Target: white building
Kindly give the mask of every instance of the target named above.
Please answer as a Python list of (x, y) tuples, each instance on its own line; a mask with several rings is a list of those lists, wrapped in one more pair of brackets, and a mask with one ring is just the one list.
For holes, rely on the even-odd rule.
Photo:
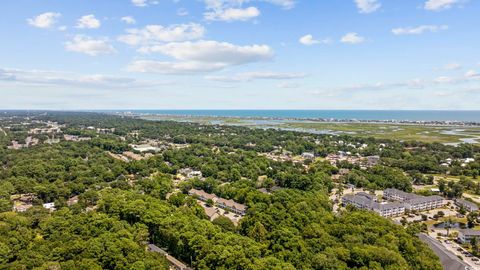
[(56, 210), (55, 205), (55, 203), (53, 202), (49, 203), (47, 203), (43, 204), (43, 207), (48, 210), (53, 211), (55, 211)]
[(400, 190), (394, 189), (385, 189), (383, 196), (386, 199), (396, 201), (403, 202), (406, 209), (413, 211), (422, 211), (434, 209), (443, 207), (445, 205), (445, 201), (442, 197), (438, 196), (429, 196), (427, 197), (405, 192)]
[(477, 240), (480, 240), (480, 231), (471, 229), (460, 229), (458, 233), (458, 238), (457, 238), (459, 242), (464, 244), (466, 243), (470, 243), (473, 238), (477, 238)]

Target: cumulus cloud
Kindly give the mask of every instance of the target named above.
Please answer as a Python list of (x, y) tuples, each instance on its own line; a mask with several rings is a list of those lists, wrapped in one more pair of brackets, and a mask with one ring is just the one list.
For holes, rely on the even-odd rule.
[(462, 0), (429, 0), (425, 2), (424, 7), (427, 10), (434, 11), (438, 11), (448, 9), (462, 2), (460, 1)]
[(96, 29), (100, 27), (101, 26), (101, 22), (97, 19), (96, 20), (95, 16), (92, 14), (88, 15), (85, 15), (78, 19), (77, 23), (76, 28), (83, 29)]
[(302, 36), (299, 40), (299, 42), (304, 45), (309, 46), (317, 44), (328, 44), (332, 42), (332, 40), (328, 38), (326, 38), (322, 40), (318, 40), (314, 38), (311, 34), (306, 34), (308, 35)]
[(207, 10), (204, 14), (204, 18), (207, 20), (216, 21), (247, 21), (253, 18), (259, 17), (261, 13), (259, 9), (255, 6), (245, 7), (243, 5), (256, 2), (264, 2), (283, 7), (285, 9), (290, 9), (294, 7), (297, 1), (293, 0), (204, 0)]
[(297, 1), (293, 0), (204, 0), (204, 1), (206, 5), (207, 9), (227, 7), (238, 7), (243, 5), (244, 4), (255, 2), (263, 2), (279, 6), (285, 9), (290, 9), (294, 7), (295, 7)]
[(134, 6), (141, 7), (145, 7), (149, 5), (150, 4), (157, 4), (160, 2), (156, 1), (140, 0), (131, 0), (131, 2)]
[(398, 28), (392, 29), (392, 33), (396, 35), (417, 35), (422, 34), (426, 32), (433, 32), (433, 33), (446, 30), (449, 28), (448, 25), (422, 25), (416, 27)]
[(376, 0), (355, 0), (355, 2), (360, 13), (364, 13), (365, 14), (374, 12), (378, 10), (381, 6), (381, 4)]
[(184, 73), (205, 72), (223, 69), (230, 66), (234, 66), (271, 60), (274, 54), (272, 49), (266, 45), (260, 45), (240, 46), (225, 42), (211, 41), (202, 41), (192, 42), (189, 41), (185, 42), (177, 42), (154, 46), (142, 47), (139, 52), (146, 53), (160, 53), (176, 60), (173, 62), (164, 62), (148, 60), (144, 60), (136, 61), (129, 65), (128, 70), (137, 72), (172, 73)]
[(235, 8), (221, 9), (210, 12), (206, 12), (204, 15), (206, 20), (217, 21), (229, 21), (227, 22), (236, 21), (247, 21), (256, 17), (260, 16), (260, 11), (255, 7), (250, 7), (246, 8)]
[(348, 33), (343, 36), (340, 41), (343, 43), (353, 44), (357, 44), (362, 43), (365, 41), (365, 38), (361, 36), (354, 32), (350, 32), (352, 33)]
[(28, 24), (35, 27), (40, 28), (46, 29), (51, 28), (57, 23), (59, 18), (61, 17), (61, 13), (50, 12), (46, 12), (35, 17), (27, 19)]
[(139, 81), (133, 78), (121, 77), (100, 74), (86, 75), (65, 72), (44, 70), (24, 70), (16, 69), (0, 68), (0, 81), (20, 83), (30, 85), (68, 86), (71, 87), (94, 88), (103, 88), (107, 89), (118, 88), (146, 88), (169, 84), (169, 82), (147, 81)]
[(290, 9), (294, 7), (295, 7), (297, 1), (293, 0), (263, 0), (263, 2), (265, 2), (276, 5), (283, 7), (285, 9)]
[(200, 41), (196, 42), (169, 43), (167, 44), (141, 48), (140, 51), (146, 53), (161, 53), (179, 60), (188, 61), (211, 62), (224, 63), (232, 65), (237, 65), (252, 62), (262, 61), (271, 59), (273, 56), (273, 51), (269, 46), (265, 45), (240, 46), (225, 42), (211, 41)]
[(121, 18), (121, 21), (125, 22), (127, 24), (136, 24), (136, 21), (134, 17), (130, 16), (125, 16)]
[(83, 35), (75, 35), (73, 39), (65, 44), (65, 49), (68, 51), (81, 53), (86, 54), (91, 56), (95, 56), (103, 54), (109, 54), (116, 53), (115, 49), (109, 42), (107, 38), (100, 39), (96, 39)]
[(306, 75), (302, 73), (286, 73), (270, 72), (260, 71), (258, 72), (248, 72), (227, 76), (207, 76), (206, 78), (207, 80), (223, 82), (246, 82), (256, 80), (287, 80), (304, 78)]
[(187, 24), (183, 24), (167, 26), (157, 25), (148, 25), (143, 28), (131, 29), (127, 29), (126, 34), (119, 37), (118, 40), (122, 42), (133, 46), (153, 44), (163, 42), (175, 42), (191, 40), (195, 40), (203, 37), (206, 31), (203, 26), (195, 23), (191, 23)]

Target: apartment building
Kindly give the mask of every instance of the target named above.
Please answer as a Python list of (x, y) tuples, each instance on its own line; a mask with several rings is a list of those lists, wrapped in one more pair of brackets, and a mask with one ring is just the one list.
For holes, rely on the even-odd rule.
[(456, 205), (460, 207), (462, 207), (466, 210), (470, 212), (478, 211), (479, 209), (478, 205), (472, 202), (461, 199), (456, 199), (455, 202)]
[(477, 238), (477, 240), (480, 240), (480, 231), (471, 229), (460, 229), (458, 233), (458, 235), (457, 240), (461, 243), (465, 244), (466, 243), (470, 243), (473, 238)]
[(422, 211), (434, 209), (443, 207), (445, 204), (445, 199), (439, 196), (427, 196), (427, 197), (405, 192), (400, 190), (394, 189), (385, 189), (383, 197), (388, 200), (397, 201), (402, 202), (407, 210), (416, 211)]
[(405, 210), (405, 206), (400, 203), (379, 203), (375, 201), (375, 197), (366, 193), (359, 193), (355, 195), (345, 195), (342, 199), (343, 205), (352, 205), (359, 209), (363, 209), (373, 211), (380, 215), (384, 217), (392, 217), (404, 214)]

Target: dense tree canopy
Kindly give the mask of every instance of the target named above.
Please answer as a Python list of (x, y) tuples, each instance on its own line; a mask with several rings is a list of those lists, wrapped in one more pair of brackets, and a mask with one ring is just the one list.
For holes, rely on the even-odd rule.
[[(363, 156), (380, 155), (380, 163), (367, 169), (351, 164), (338, 165), (351, 170), (338, 181), (370, 189), (396, 188), (411, 191), (413, 183), (428, 183), (427, 173), (447, 173), (440, 163), (449, 158), (455, 160), (475, 157), (476, 161), (463, 165), (454, 161), (449, 169), (450, 173), (470, 177), (477, 175), (480, 168), (478, 160), (479, 147), (471, 145), (451, 146), (356, 137), (320, 135), (270, 129), (264, 130), (233, 126), (202, 125), (190, 123), (160, 122), (90, 113), (30, 113), (10, 112), (1, 116), (0, 125), (11, 127), (5, 135), (0, 134), (0, 257), (0, 269), (166, 269), (167, 265), (163, 256), (146, 251), (146, 243), (153, 243), (196, 269), (441, 269), (438, 259), (414, 234), (419, 231), (412, 227), (407, 230), (373, 213), (348, 208), (334, 215), (328, 195), (336, 185), (331, 176), (338, 173), (339, 169), (322, 160), (298, 162), (273, 160), (259, 154), (273, 151), (288, 152), (295, 156), (310, 151), (320, 158), (339, 151), (346, 151)], [(16, 150), (6, 148), (12, 140), (22, 141), (29, 135), (27, 129), (41, 125), (36, 122), (29, 126), (22, 125), (26, 118), (41, 121), (53, 121), (66, 125), (62, 130), (66, 134), (90, 137), (89, 141), (74, 142), (62, 140), (57, 144), (41, 144)], [(193, 187), (248, 206), (247, 214), (237, 226), (223, 216), (211, 222), (200, 205), (186, 193)], [(178, 144), (189, 147), (169, 147), (150, 158), (126, 162), (116, 159), (111, 155), (134, 150), (129, 146), (147, 139)], [(13, 213), (10, 195), (35, 193), (34, 206), (24, 213)], [(465, 189), (480, 189), (466, 177), (457, 184), (445, 182), (443, 191), (449, 196), (456, 196)], [(173, 180), (183, 167), (201, 171), (205, 179), (192, 178), (174, 186)], [(85, 127), (115, 128), (113, 134), (101, 134)], [(50, 212), (42, 208), (41, 203), (54, 202), (58, 210)], [(67, 207), (67, 199), (78, 195), (79, 203)], [(259, 190), (274, 187), (278, 190), (270, 193)], [(49, 138), (44, 135), (33, 135), (43, 140)], [(352, 147), (364, 144), (369, 147)]]

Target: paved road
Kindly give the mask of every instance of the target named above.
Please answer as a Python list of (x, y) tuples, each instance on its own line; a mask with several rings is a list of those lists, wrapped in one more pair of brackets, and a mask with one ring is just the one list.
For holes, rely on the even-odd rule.
[(429, 245), (429, 246), (439, 258), (445, 270), (468, 270), (479, 269), (474, 266), (471, 266), (462, 261), (454, 254), (448, 250), (437, 240), (425, 234), (422, 233), (417, 236), (422, 240)]

